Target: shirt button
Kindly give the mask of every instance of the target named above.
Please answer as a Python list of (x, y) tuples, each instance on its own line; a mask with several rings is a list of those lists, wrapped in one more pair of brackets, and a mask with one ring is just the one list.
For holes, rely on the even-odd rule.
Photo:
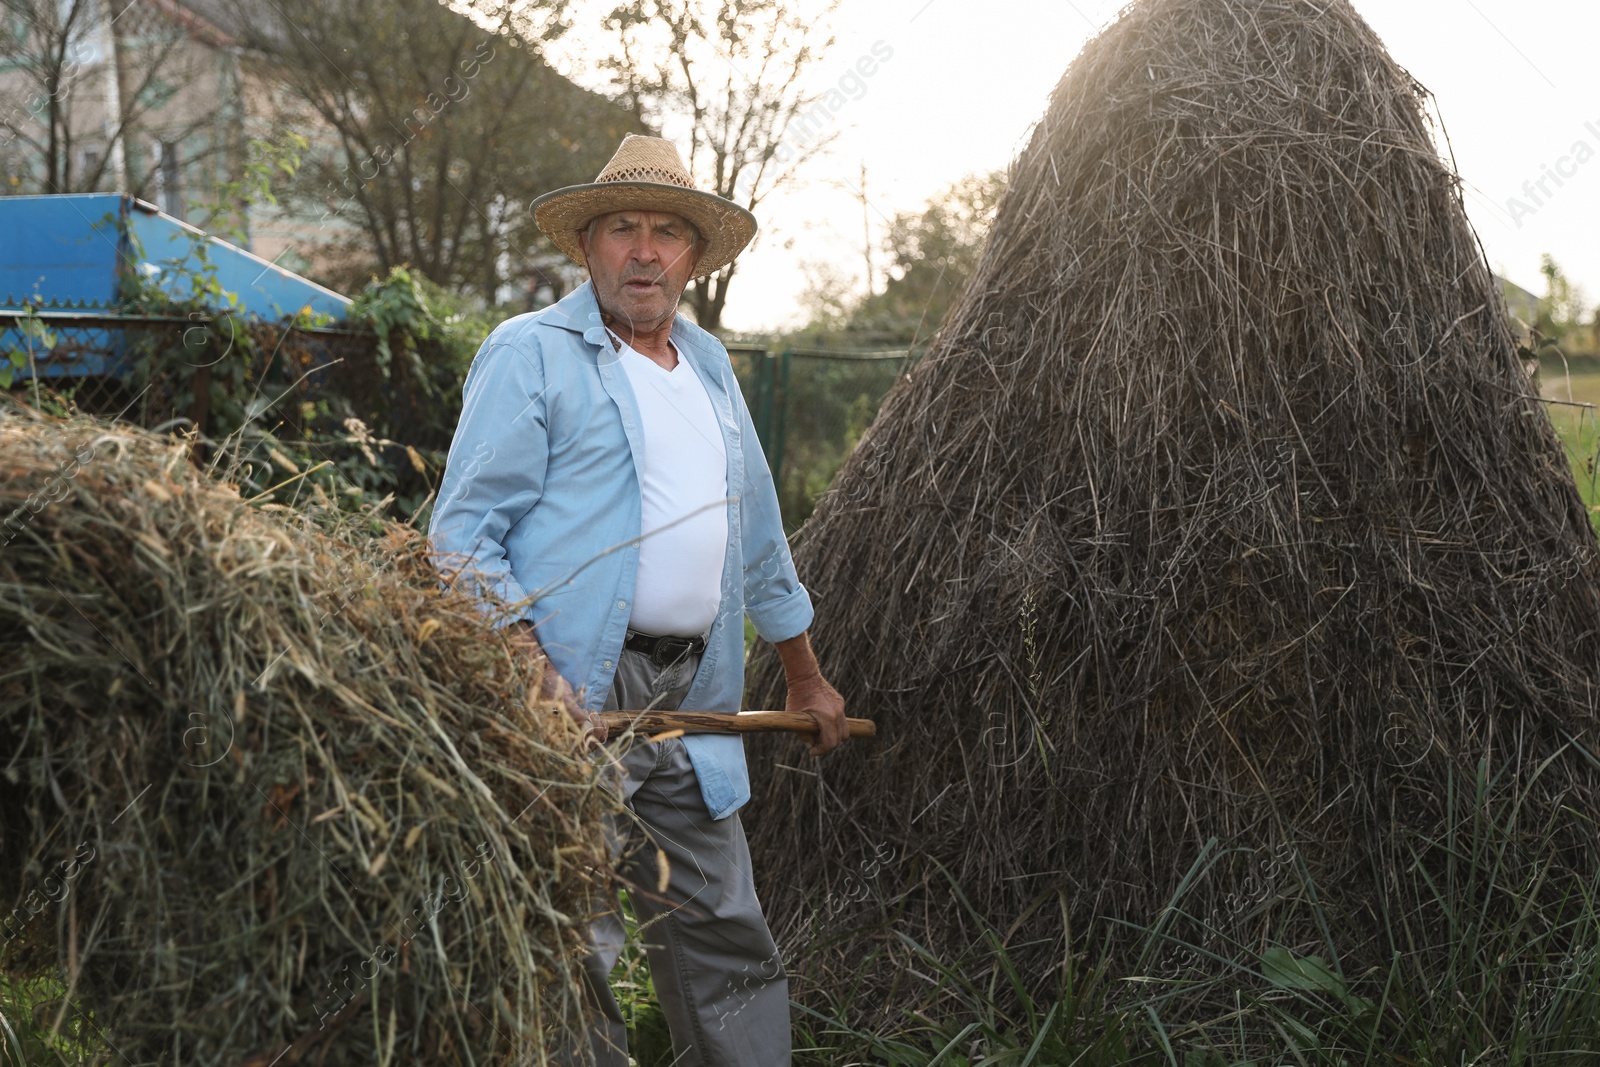
[(613, 662), (610, 660), (605, 660), (602, 664), (603, 668), (608, 670), (613, 667)]
[(616, 603), (617, 609), (625, 609), (627, 605), (625, 600), (619, 599)]

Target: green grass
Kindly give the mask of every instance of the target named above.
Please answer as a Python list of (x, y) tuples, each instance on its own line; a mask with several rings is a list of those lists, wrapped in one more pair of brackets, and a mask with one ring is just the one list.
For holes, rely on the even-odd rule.
[(86, 1062), (91, 1053), (103, 1052), (95, 1041), (86, 1041), (81, 1022), (72, 1017), (65, 1018), (61, 1033), (53, 1034), (49, 1030), (60, 1010), (61, 998), (65, 990), (61, 983), (53, 979), (18, 981), (0, 973), (0, 1067), (59, 1067)]
[(1238, 996), (1239, 1014), (1226, 1025), (1195, 1023), (1170, 1027), (1175, 1038), (1186, 1039), (1205, 1067), (1260, 1061), (1335, 1067), (1362, 1065), (1441, 1067), (1464, 1065), (1571, 1065), (1600, 1063), (1600, 912), (1596, 900), (1596, 872), (1564, 870), (1555, 864), (1557, 823), (1580, 815), (1564, 811), (1544, 825), (1530, 825), (1521, 811), (1515, 782), (1490, 776), (1481, 768), (1475, 779), (1451, 783), (1450, 809), (1461, 814), (1434, 839), (1415, 835), (1406, 845), (1411, 865), (1403, 881), (1411, 887), (1382, 901), (1388, 963), (1354, 975), (1343, 972), (1331, 937), (1325, 955), (1297, 955), (1275, 946), (1253, 961), (1243, 954), (1231, 961), (1232, 973), (1223, 979)]
[(1053, 998), (1036, 1000), (996, 934), (989, 930), (975, 950), (953, 960), (897, 934), (909, 970), (925, 983), (920, 992), (869, 1027), (846, 1022), (848, 993), (821, 1011), (795, 1003), (795, 1063), (801, 1067), (836, 1067), (841, 1064), (881, 1064), (887, 1067), (970, 1067), (1007, 1064), (1019, 1067), (1114, 1067), (1161, 1063), (1148, 1039), (1149, 1027), (1131, 1000), (1119, 997), (1104, 965), (1091, 966), (1076, 958), (1064, 961)]
[[(1597, 469), (1597, 455), (1600, 451), (1600, 371), (1587, 368), (1568, 371), (1559, 363), (1546, 362), (1541, 369), (1541, 393), (1546, 399), (1563, 402), (1546, 405), (1553, 424), (1567, 451), (1581, 496), (1590, 510), (1591, 519), (1600, 530), (1600, 473)], [(1577, 404), (1594, 405), (1590, 408), (1573, 406)]]
[(612, 971), (611, 984), (629, 1032), (630, 1051), (638, 1067), (671, 1067), (674, 1059), (669, 1028), (655, 991), (636, 918), (627, 891), (623, 889), (620, 894), (626, 937), (623, 951)]
[[(795, 1008), (798, 1066), (876, 1064), (892, 1067), (1044, 1067), (1263, 1067), (1285, 1063), (1310, 1067), (1566, 1067), (1600, 1062), (1600, 872), (1560, 868), (1556, 829), (1584, 813), (1565, 811), (1538, 825), (1529, 819), (1519, 797), (1528, 769), (1518, 766), (1497, 777), (1484, 769), (1450, 783), (1446, 809), (1458, 813), (1438, 834), (1412, 836), (1401, 844), (1405, 870), (1382, 904), (1380, 941), (1362, 953), (1371, 963), (1350, 973), (1343, 962), (1355, 955), (1302, 864), (1272, 901), (1274, 914), (1300, 931), (1290, 949), (1280, 927), (1263, 942), (1241, 945), (1232, 929), (1200, 929), (1197, 945), (1183, 942), (1158, 926), (1139, 934), (1147, 951), (1122, 952), (1120, 976), (1105, 957), (1087, 950), (1063, 960), (1054, 996), (1037, 1002), (1010, 961), (1004, 940), (992, 931), (965, 953), (942, 952), (894, 934), (905, 980), (890, 1012), (861, 1010), (872, 1002), (848, 989), (825, 989)], [(1176, 979), (1138, 973), (1171, 949), (1186, 949), (1210, 964)], [(1170, 903), (1169, 916), (1197, 912), (1185, 888)], [(1309, 928), (1322, 931), (1315, 946), (1300, 939)]]

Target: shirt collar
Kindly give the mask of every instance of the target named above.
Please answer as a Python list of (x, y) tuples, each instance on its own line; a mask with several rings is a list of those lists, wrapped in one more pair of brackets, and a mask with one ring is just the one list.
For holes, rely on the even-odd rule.
[(605, 343), (606, 336), (600, 313), (591, 282), (587, 280), (545, 311), (543, 320), (546, 324), (582, 334), (587, 342), (598, 345)]

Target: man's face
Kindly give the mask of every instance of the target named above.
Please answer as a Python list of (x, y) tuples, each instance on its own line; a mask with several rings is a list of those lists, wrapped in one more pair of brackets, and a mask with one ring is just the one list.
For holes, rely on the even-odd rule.
[(700, 252), (690, 222), (675, 214), (642, 210), (616, 212), (602, 216), (579, 233), (599, 306), (609, 315), (646, 328), (672, 316)]

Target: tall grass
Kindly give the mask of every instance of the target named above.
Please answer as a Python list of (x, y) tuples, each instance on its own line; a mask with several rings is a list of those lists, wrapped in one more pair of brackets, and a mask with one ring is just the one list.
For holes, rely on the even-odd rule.
[(644, 946), (649, 930), (641, 931), (628, 892), (622, 889), (619, 894), (626, 936), (623, 949), (611, 973), (611, 985), (628, 1029), (630, 1051), (638, 1067), (671, 1067), (675, 1062), (668, 1025), (655, 991)]
[(1600, 361), (1589, 359), (1561, 362), (1547, 359), (1540, 368), (1540, 393), (1553, 403), (1547, 404), (1552, 422), (1565, 449), (1581, 496), (1589, 508), (1592, 521), (1600, 531), (1600, 472), (1597, 468), (1597, 458), (1600, 454), (1600, 420), (1596, 417), (1600, 408)]
[[(1467, 804), (1450, 803), (1449, 810), (1470, 813), (1449, 823), (1437, 837), (1408, 842), (1410, 865), (1393, 897), (1384, 902), (1383, 943), (1388, 964), (1350, 975), (1337, 964), (1338, 937), (1330, 939), (1327, 954), (1298, 955), (1276, 945), (1254, 960), (1235, 959), (1216, 981), (1236, 989), (1238, 1009), (1226, 1024), (1200, 1019), (1171, 1027), (1171, 1033), (1205, 1063), (1285, 1062), (1312, 1065), (1397, 1064), (1438, 1067), (1478, 1064), (1600, 1064), (1600, 910), (1596, 906), (1597, 871), (1565, 871), (1555, 863), (1557, 826), (1521, 827), (1519, 806), (1501, 783), (1480, 768)], [(1561, 818), (1588, 819), (1591, 813), (1565, 812)], [(1550, 857), (1547, 862), (1521, 863), (1529, 855)]]
[[(1187, 919), (1185, 896), (1220, 854), (1209, 849), (1129, 962), (1109, 959), (1090, 934), (1062, 955), (1050, 976), (1051, 996), (1036, 997), (1040, 976), (1019, 974), (1006, 933), (987, 927), (966, 947), (922, 945), (886, 926), (881, 948), (901, 964), (904, 981), (892, 1004), (863, 1003), (848, 982), (831, 986), (813, 976), (804, 1003), (794, 1004), (797, 1067), (873, 1065), (888, 1067), (1263, 1067), (1271, 1063), (1314, 1067), (1562, 1067), (1600, 1064), (1600, 872), (1564, 870), (1557, 865), (1556, 825), (1526, 827), (1506, 784), (1481, 769), (1447, 808), (1462, 813), (1434, 835), (1408, 841), (1409, 864), (1381, 915), (1382, 964), (1350, 973), (1340, 961), (1356, 955), (1336, 919), (1319, 912), (1324, 897), (1301, 864), (1268, 903), (1312, 913), (1321, 943), (1242, 943), (1238, 931), (1187, 922), (1181, 939), (1171, 918)], [(0, 1067), (59, 1067), (85, 1061), (79, 1033), (49, 1034), (62, 990), (49, 982), (20, 984), (0, 980)], [(624, 895), (629, 939), (613, 975), (638, 1067), (665, 1067), (675, 1061), (640, 939)], [(1176, 948), (1200, 963), (1179, 975), (1151, 973)], [(1560, 819), (1591, 819), (1593, 812), (1563, 812)], [(803, 958), (791, 970), (807, 973)]]
[(1041, 1003), (1029, 991), (1038, 985), (1021, 974), (1009, 958), (1007, 943), (997, 931), (985, 929), (973, 949), (953, 959), (898, 933), (893, 936), (893, 950), (905, 966), (907, 996), (892, 1012), (878, 1011), (875, 1026), (845, 1021), (855, 1015), (852, 990), (818, 990), (823, 1009), (796, 1004), (796, 1063), (802, 1067), (855, 1063), (883, 1064), (892, 1067), (969, 1067), (976, 1064), (1105, 1067), (1139, 1062), (1136, 1045), (1145, 1027), (1130, 1004), (1119, 1004), (1105, 965), (1087, 965), (1083, 956), (1067, 952), (1056, 968), (1056, 996)]
[[(1378, 946), (1352, 944), (1350, 933), (1318, 903), (1325, 898), (1301, 864), (1268, 904), (1299, 930), (1317, 929), (1318, 943), (1242, 943), (1238, 932), (1186, 921), (1181, 939), (1168, 919), (1185, 916), (1185, 889), (1147, 931), (1132, 964), (1069, 952), (1057, 967), (1055, 996), (1041, 1003), (1027, 993), (1039, 985), (1016, 972), (1003, 934), (990, 929), (966, 952), (943, 952), (885, 930), (885, 947), (903, 961), (906, 986), (889, 1013), (854, 1002), (850, 989), (813, 988), (805, 1004), (796, 1004), (797, 1063), (806, 1067), (867, 1064), (907, 1067), (974, 1067), (991, 1064), (1234, 1067), (1294, 1064), (1310, 1067), (1442, 1067), (1600, 1064), (1600, 872), (1563, 870), (1557, 863), (1556, 825), (1527, 828), (1509, 785), (1480, 769), (1476, 777), (1453, 784), (1448, 809), (1460, 813), (1432, 837), (1408, 840), (1394, 895), (1383, 903)], [(1148, 973), (1177, 949), (1197, 964), (1178, 976)], [(1340, 960), (1359, 957), (1387, 961), (1349, 974)], [(1186, 888), (1202, 876), (1214, 856), (1202, 855)], [(1561, 819), (1589, 819), (1593, 813), (1564, 812)]]
[(0, 1067), (66, 1067), (86, 1062), (90, 1053), (105, 1050), (85, 1034), (82, 1020), (75, 1015), (66, 1019), (61, 1031), (52, 1032), (53, 1019), (60, 1013), (61, 998), (66, 990), (59, 981), (44, 979), (16, 981), (0, 973)]

